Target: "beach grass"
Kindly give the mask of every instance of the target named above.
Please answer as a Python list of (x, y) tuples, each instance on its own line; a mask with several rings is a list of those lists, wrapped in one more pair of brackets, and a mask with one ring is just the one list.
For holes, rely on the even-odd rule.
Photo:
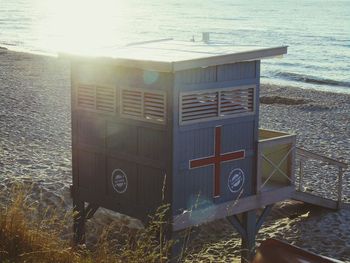
[(30, 189), (27, 189), (20, 185), (15, 185), (10, 192), (10, 201), (6, 204), (2, 204), (0, 208), (0, 262), (58, 262), (56, 263), (105, 262), (166, 262), (169, 256), (169, 252), (173, 243), (172, 241), (166, 241), (164, 233), (166, 222), (165, 217), (168, 210), (168, 205), (163, 205), (159, 207), (157, 211), (151, 218), (150, 223), (146, 228), (138, 230), (132, 229), (127, 230), (116, 223), (108, 226), (104, 229), (96, 244), (91, 249), (87, 249), (85, 245), (77, 247), (72, 246), (72, 228), (71, 230), (73, 214), (70, 212), (63, 214), (57, 212), (54, 208), (40, 209), (37, 202), (33, 202), (30, 197)]

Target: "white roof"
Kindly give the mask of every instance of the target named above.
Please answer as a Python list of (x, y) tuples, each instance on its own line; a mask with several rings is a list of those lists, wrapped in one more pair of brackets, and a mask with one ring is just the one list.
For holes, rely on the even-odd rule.
[(250, 46), (236, 46), (232, 44), (205, 43), (201, 42), (190, 42), (170, 40), (154, 41), (137, 43), (122, 47), (105, 49), (99, 52), (95, 52), (94, 56), (90, 56), (90, 58), (101, 59), (113, 62), (117, 64), (145, 69), (152, 70), (171, 72), (193, 68), (205, 67), (224, 64), (246, 61), (257, 60), (270, 57), (280, 56), (287, 53), (287, 46), (272, 47)]

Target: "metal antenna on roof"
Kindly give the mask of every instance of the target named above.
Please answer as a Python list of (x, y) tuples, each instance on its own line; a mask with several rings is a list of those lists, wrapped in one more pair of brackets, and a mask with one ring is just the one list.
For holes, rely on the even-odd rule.
[(202, 41), (207, 44), (209, 43), (210, 39), (210, 32), (203, 32), (202, 35)]

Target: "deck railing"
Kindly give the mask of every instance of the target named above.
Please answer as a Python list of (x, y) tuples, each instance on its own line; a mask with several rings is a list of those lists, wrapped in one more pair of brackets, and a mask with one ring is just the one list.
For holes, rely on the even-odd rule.
[(297, 149), (296, 153), (299, 160), (299, 180), (298, 191), (302, 192), (303, 190), (304, 168), (306, 162), (310, 160), (316, 160), (324, 162), (330, 165), (336, 166), (338, 169), (337, 201), (338, 205), (338, 210), (341, 206), (342, 201), (343, 183), (343, 178), (344, 172), (347, 168), (348, 166), (346, 163), (335, 160), (331, 158), (320, 155), (298, 147), (295, 149)]
[(258, 155), (257, 192), (260, 193), (271, 189), (294, 185), (295, 148), (296, 146), (296, 136), (281, 132), (269, 130), (259, 129)]

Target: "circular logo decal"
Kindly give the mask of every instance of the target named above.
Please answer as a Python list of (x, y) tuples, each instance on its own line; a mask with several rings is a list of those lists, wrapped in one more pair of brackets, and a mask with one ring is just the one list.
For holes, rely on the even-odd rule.
[(235, 193), (241, 190), (244, 184), (245, 177), (244, 173), (241, 169), (237, 168), (230, 172), (228, 179), (228, 186), (229, 190), (233, 193)]
[(122, 193), (124, 193), (127, 189), (128, 184), (127, 175), (120, 169), (115, 169), (112, 173), (111, 182), (112, 180), (112, 185), (115, 191), (121, 194)]

